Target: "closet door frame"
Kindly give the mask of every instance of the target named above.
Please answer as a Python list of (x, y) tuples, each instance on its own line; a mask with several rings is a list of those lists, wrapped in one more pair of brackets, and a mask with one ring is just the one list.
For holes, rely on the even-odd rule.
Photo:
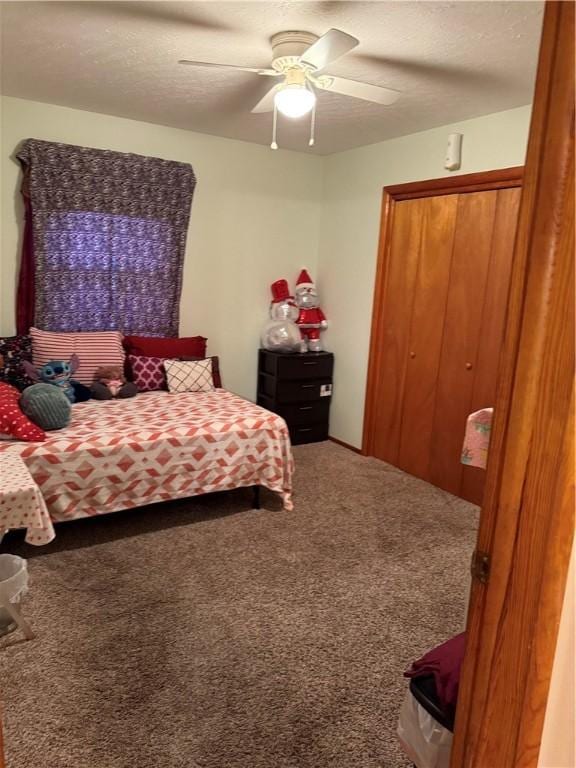
[(383, 324), (388, 272), (396, 203), (403, 201), (437, 196), (478, 192), (521, 187), (523, 180), (523, 166), (515, 167), (407, 183), (384, 187), (383, 192), (380, 233), (374, 294), (364, 419), (362, 451), (363, 455), (373, 455), (376, 424), (379, 374), (382, 366)]

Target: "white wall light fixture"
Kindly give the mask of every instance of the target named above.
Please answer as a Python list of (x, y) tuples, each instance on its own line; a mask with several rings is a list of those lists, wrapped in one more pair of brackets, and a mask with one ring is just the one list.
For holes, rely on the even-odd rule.
[(463, 135), (459, 133), (453, 133), (449, 135), (444, 166), (446, 170), (452, 171), (460, 169), (461, 165), (461, 152)]

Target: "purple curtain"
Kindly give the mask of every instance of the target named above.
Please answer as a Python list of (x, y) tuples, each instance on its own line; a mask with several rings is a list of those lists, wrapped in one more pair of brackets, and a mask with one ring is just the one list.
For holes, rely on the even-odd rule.
[(120, 330), (127, 334), (177, 336), (183, 264), (190, 209), (196, 181), (191, 165), (160, 159), (28, 139), (16, 153), (24, 172), (23, 194), (26, 206), (25, 234), (18, 290), (18, 327), (25, 333), (32, 324), (45, 330), (60, 331)]
[(34, 325), (35, 286), (34, 267), (33, 233), (32, 228), (32, 215), (29, 191), (29, 170), (25, 169), (23, 176), (21, 190), (24, 206), (24, 225), (21, 261), (17, 289), (16, 312), (16, 329), (18, 335), (28, 335), (29, 328)]

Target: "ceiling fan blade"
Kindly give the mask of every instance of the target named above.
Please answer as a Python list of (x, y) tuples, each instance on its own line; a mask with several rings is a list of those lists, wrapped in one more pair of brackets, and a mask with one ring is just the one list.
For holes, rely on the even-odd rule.
[(251, 113), (261, 113), (273, 111), (274, 107), (274, 97), (277, 90), (277, 86), (276, 85), (271, 88), (257, 104), (252, 108)]
[(320, 77), (317, 85), (324, 90), (384, 105), (390, 105), (396, 102), (401, 95), (399, 91), (354, 80), (338, 77), (328, 76), (326, 84), (322, 83)]
[(131, 0), (113, 0), (95, 0), (76, 10), (83, 16), (90, 14), (96, 17), (100, 17), (103, 23), (110, 23), (111, 18), (121, 23), (128, 22), (140, 24), (151, 24), (157, 26), (161, 24), (181, 29), (185, 26), (208, 30), (229, 31), (233, 29), (232, 25), (215, 18), (208, 7), (200, 6), (190, 7), (192, 3), (183, 3), (135, 2)]
[(230, 69), (238, 71), (253, 73), (265, 76), (272, 76), (276, 77), (282, 74), (273, 69), (257, 68), (240, 66), (225, 64), (187, 60), (179, 60), (179, 64), (201, 67)]
[(309, 47), (301, 56), (301, 61), (312, 66), (317, 70), (321, 70), (357, 46), (360, 42), (354, 37), (336, 29), (330, 29)]

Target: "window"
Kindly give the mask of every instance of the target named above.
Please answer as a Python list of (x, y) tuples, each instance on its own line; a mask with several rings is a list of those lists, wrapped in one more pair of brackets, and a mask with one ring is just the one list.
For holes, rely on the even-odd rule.
[[(45, 232), (44, 303), (57, 309), (51, 323), (53, 331), (71, 331), (70, 324), (76, 324), (78, 330), (113, 330), (150, 332), (156, 329), (158, 316), (169, 316), (172, 305), (179, 300), (170, 271), (165, 268), (174, 245), (171, 226), (165, 222), (90, 212), (53, 214), (48, 221)], [(159, 327), (158, 331), (164, 335), (165, 330)]]

